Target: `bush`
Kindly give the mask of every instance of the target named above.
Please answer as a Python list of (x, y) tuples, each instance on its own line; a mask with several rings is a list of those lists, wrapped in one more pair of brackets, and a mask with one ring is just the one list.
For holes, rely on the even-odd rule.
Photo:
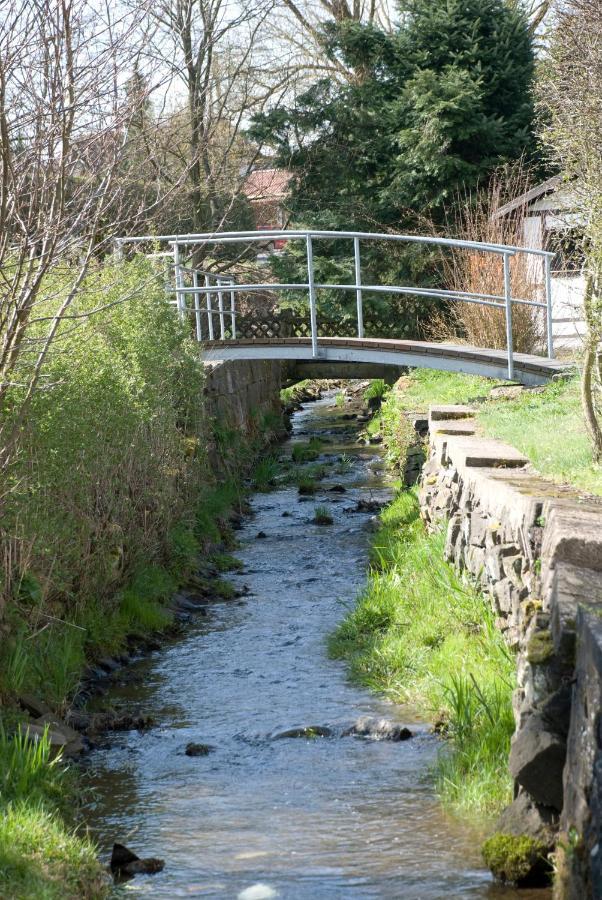
[[(489, 185), (466, 197), (458, 205), (456, 235), (459, 239), (489, 243), (524, 246), (523, 226), (527, 212), (527, 205), (520, 206), (510, 215), (498, 216), (500, 208), (507, 202), (525, 193), (531, 185), (529, 174), (520, 165), (512, 169), (499, 170), (492, 178)], [(436, 316), (428, 332), (434, 340), (455, 340), (459, 337), (472, 345), (496, 349), (505, 349), (507, 345), (505, 310), (470, 302), (452, 302), (445, 316)], [(501, 255), (461, 249), (443, 254), (443, 268), (447, 287), (451, 290), (504, 297), (503, 259)], [(512, 303), (512, 330), (514, 351), (534, 354), (542, 348), (545, 323), (541, 309), (523, 304)], [(541, 271), (534, 257), (518, 253), (510, 259), (512, 296), (530, 301), (541, 301), (540, 290)]]
[[(181, 525), (197, 501), (205, 478), (201, 405), (203, 369), (197, 349), (167, 301), (162, 283), (147, 258), (136, 258), (129, 262), (97, 266), (88, 276), (71, 310), (83, 317), (63, 322), (45, 365), (43, 387), (34, 395), (27, 421), (20, 426), (19, 451), (10, 470), (4, 504), (0, 548), (7, 563), (1, 589), (5, 619), (14, 634), (25, 632), (32, 655), (43, 657), (47, 646), (64, 642), (71, 663), (65, 669), (56, 700), (63, 700), (97, 629), (88, 617), (94, 607), (105, 621), (120, 614), (123, 592), (141, 569), (173, 560), (180, 564), (190, 560), (190, 543), (184, 548), (184, 532), (193, 533), (189, 524)], [(67, 273), (56, 270), (44, 286), (45, 296), (60, 298)], [(6, 421), (18, 413), (21, 389), (13, 387), (12, 401), (4, 412)], [(14, 686), (18, 675), (19, 652), (11, 656)], [(56, 620), (79, 624), (85, 631), (79, 633)], [(147, 598), (138, 591), (138, 602), (159, 602), (157, 597)], [(126, 620), (132, 620), (132, 599), (124, 613)]]

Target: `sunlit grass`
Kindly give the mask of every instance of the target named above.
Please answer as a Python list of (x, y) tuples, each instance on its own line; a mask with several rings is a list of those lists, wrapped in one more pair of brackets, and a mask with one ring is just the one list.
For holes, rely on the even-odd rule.
[(463, 580), (443, 558), (444, 534), (427, 534), (419, 518), (416, 494), (404, 491), (382, 515), (382, 527), (375, 537), (368, 583), (357, 604), (330, 639), (331, 655), (349, 660), (352, 676), (373, 688), (386, 691), (395, 700), (412, 703), (436, 719), (444, 719), (450, 740), (441, 753), (437, 769), (437, 782), (444, 799), (457, 808), (481, 814), (495, 813), (510, 798), (511, 782), (506, 766), (513, 723), (511, 702), (515, 663), (496, 627), (489, 602)]
[(539, 472), (557, 481), (563, 481), (597, 494), (602, 494), (602, 466), (593, 464), (591, 448), (582, 413), (579, 392), (580, 386), (577, 377), (569, 380), (551, 383), (540, 393), (527, 391), (517, 400), (487, 403), (479, 413), (479, 421), (486, 433), (512, 444), (527, 456)]
[(4, 728), (0, 729), (0, 896), (22, 900), (75, 900), (79, 898), (100, 898), (108, 895), (107, 884), (93, 844), (84, 834), (80, 835), (64, 820), (72, 801), (72, 777), (59, 757), (53, 755), (46, 736), (37, 742), (28, 740), (21, 733), (11, 737)]

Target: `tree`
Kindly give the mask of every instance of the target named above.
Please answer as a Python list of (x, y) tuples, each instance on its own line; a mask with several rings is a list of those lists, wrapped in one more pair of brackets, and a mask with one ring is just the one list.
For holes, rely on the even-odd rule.
[[(35, 391), (49, 387), (44, 377), (45, 365), (63, 327), (77, 324), (77, 293), (94, 256), (108, 250), (121, 228), (123, 185), (118, 176), (129, 124), (137, 115), (137, 103), (120, 88), (120, 71), (131, 62), (130, 40), (136, 17), (112, 13), (108, 4), (101, 13), (85, 0), (23, 0), (9, 4), (0, 17), (0, 472), (5, 475)], [(52, 274), (60, 264), (68, 274), (60, 291), (52, 293)]]
[[(172, 98), (172, 109), (156, 111), (153, 122), (147, 121), (144, 138), (148, 163), (169, 190), (171, 197), (168, 213), (173, 230), (202, 232), (233, 224), (245, 217), (241, 186), (258, 150), (243, 138), (243, 124), (253, 112), (259, 110), (277, 88), (277, 79), (264, 83), (256, 55), (260, 35), (273, 0), (257, 4), (243, 2), (235, 7), (222, 0), (159, 0), (148, 8), (146, 19), (147, 42), (142, 54), (144, 65), (156, 87), (155, 95), (165, 102), (166, 95)], [(141, 0), (131, 0), (134, 7), (139, 7)]]
[(558, 0), (558, 20), (541, 86), (541, 104), (548, 122), (544, 134), (554, 154), (579, 197), (585, 221), (585, 244), (587, 285), (584, 304), (587, 333), (584, 349), (582, 387), (582, 398), (585, 417), (596, 460), (602, 461), (602, 360), (600, 354), (602, 339), (602, 21), (602, 8), (597, 0)]
[[(345, 21), (324, 30), (329, 53), (357, 74), (353, 81), (342, 83), (323, 78), (315, 82), (292, 106), (273, 110), (256, 118), (251, 134), (275, 147), (278, 163), (295, 171), (290, 207), (294, 219), (310, 226), (337, 229), (421, 229), (426, 219), (440, 226), (450, 217), (457, 196), (489, 175), (502, 162), (514, 160), (533, 150), (533, 96), (534, 60), (528, 23), (524, 13), (499, 0), (408, 0), (401, 6), (401, 25), (390, 34), (374, 26)], [(392, 260), (389, 250), (370, 263), (383, 279), (393, 267), (424, 268), (424, 253)], [(432, 268), (428, 264), (421, 277), (432, 277)]]
[(387, 225), (427, 213), (439, 220), (459, 188), (473, 185), (503, 161), (518, 158), (533, 145), (533, 57), (527, 23), (521, 12), (509, 10), (501, 0), (466, 0), (462, 3), (443, 0), (414, 0), (406, 5), (402, 27), (393, 35), (355, 23), (330, 29), (330, 51), (363, 76), (356, 83), (340, 85), (326, 78), (316, 82), (292, 107), (276, 110), (256, 119), (253, 135), (274, 145), (280, 165), (292, 167), (297, 175), (292, 201), (294, 212), (307, 221), (313, 208), (321, 221), (326, 214), (333, 221), (348, 225), (358, 214)]

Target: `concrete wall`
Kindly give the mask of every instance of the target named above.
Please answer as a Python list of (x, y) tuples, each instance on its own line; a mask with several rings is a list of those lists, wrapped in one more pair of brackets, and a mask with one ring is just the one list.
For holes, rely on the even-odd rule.
[(516, 728), (509, 762), (517, 797), (500, 821), (500, 830), (528, 834), (551, 843), (558, 828), (569, 851), (564, 853), (565, 878), (558, 880), (557, 897), (602, 898), (601, 833), (602, 807), (602, 501), (584, 498), (568, 487), (554, 485), (537, 475), (524, 457), (509, 445), (477, 436), (471, 410), (464, 407), (434, 407), (429, 414), (429, 451), (423, 470), (420, 495), (423, 517), (430, 527), (447, 522), (446, 556), (458, 569), (466, 571), (490, 598), (499, 627), (517, 654), (518, 687), (514, 697)]

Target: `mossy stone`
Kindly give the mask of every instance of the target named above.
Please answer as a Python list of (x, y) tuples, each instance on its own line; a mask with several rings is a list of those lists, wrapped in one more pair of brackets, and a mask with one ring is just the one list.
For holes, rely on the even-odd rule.
[(550, 630), (543, 630), (534, 633), (527, 644), (527, 660), (532, 664), (541, 664), (547, 661), (554, 653), (554, 646), (552, 636)]
[(518, 836), (504, 833), (498, 833), (487, 839), (482, 848), (482, 852), (485, 862), (496, 878), (502, 881), (519, 885), (544, 883), (548, 880), (551, 867), (548, 858), (548, 848), (544, 843), (532, 837), (525, 835)]

